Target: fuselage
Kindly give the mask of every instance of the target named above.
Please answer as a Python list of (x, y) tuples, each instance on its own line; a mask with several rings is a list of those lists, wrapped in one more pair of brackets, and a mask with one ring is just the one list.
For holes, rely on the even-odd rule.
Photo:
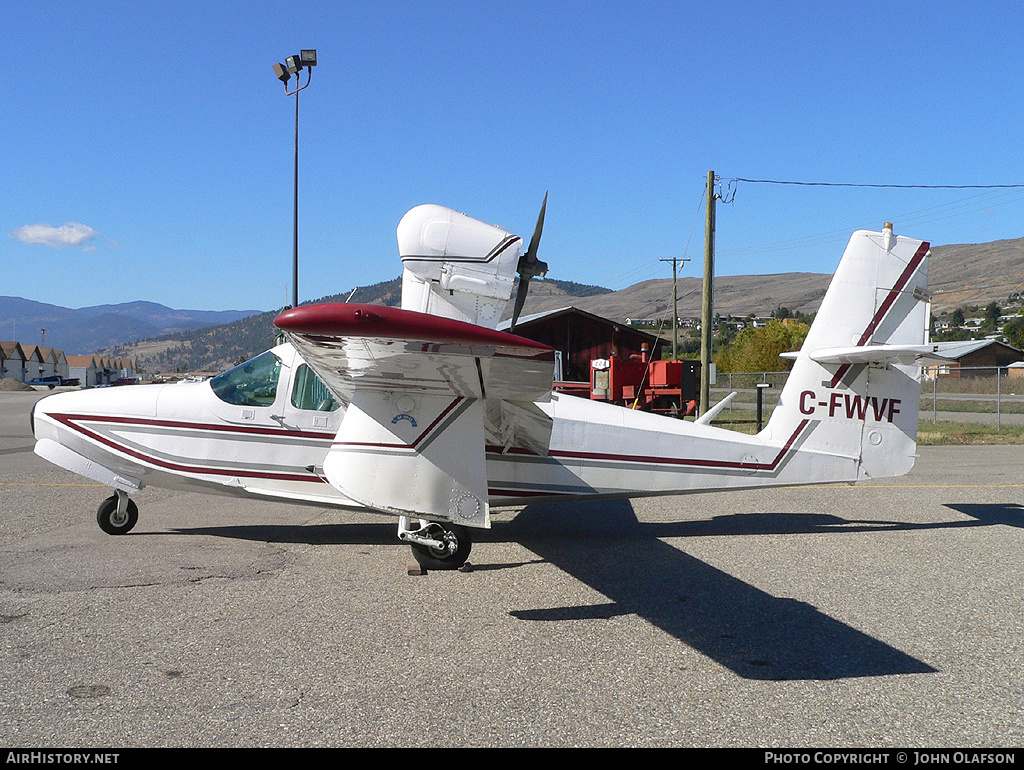
[[(345, 412), (292, 347), (286, 343), (209, 381), (96, 389), (58, 394), (39, 401), (33, 415), (38, 454), (66, 468), (127, 491), (156, 486), (312, 504), (362, 508), (327, 483), (321, 470)], [(552, 420), (550, 445), (547, 453), (488, 445), (486, 456), (490, 504), (517, 505), (540, 501), (626, 497), (798, 483), (812, 475), (816, 481), (856, 479), (856, 462), (839, 463), (829, 479), (813, 473), (797, 449), (819, 421), (805, 419), (778, 436), (767, 430), (755, 436), (554, 393), (549, 401), (536, 404)]]

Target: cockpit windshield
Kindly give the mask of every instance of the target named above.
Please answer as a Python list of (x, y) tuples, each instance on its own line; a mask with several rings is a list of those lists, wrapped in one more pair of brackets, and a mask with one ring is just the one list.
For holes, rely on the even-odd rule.
[(222, 400), (230, 404), (246, 406), (271, 406), (275, 400), (282, 361), (272, 352), (268, 351), (213, 378), (210, 382), (214, 393)]

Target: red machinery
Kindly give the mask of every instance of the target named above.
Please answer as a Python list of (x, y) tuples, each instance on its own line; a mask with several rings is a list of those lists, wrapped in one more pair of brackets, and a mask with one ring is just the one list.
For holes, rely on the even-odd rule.
[[(623, 359), (613, 354), (609, 359), (598, 359), (591, 361), (591, 376), (589, 386), (589, 397), (593, 400), (601, 400), (632, 408), (681, 416), (695, 415), (698, 403), (699, 376), (700, 362), (681, 360), (649, 360), (645, 343), (641, 355)], [(555, 389), (565, 392), (577, 391), (576, 395), (584, 395), (581, 388), (571, 388), (567, 382)]]

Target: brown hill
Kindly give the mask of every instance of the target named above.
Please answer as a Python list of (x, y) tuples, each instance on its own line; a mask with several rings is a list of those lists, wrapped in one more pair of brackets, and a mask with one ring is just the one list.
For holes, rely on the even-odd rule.
[(939, 311), (974, 305), (983, 306), (993, 301), (1003, 303), (1012, 294), (1024, 292), (1024, 237), (981, 244), (959, 244), (934, 247), (930, 261), (929, 288), (933, 295), (933, 309)]
[[(1003, 303), (1011, 294), (1024, 292), (1024, 238), (989, 243), (936, 246), (931, 249), (929, 286), (933, 294), (933, 313), (968, 305), (985, 305), (992, 301)], [(803, 273), (786, 273), (769, 275), (715, 276), (714, 307), (716, 313), (741, 317), (748, 315), (768, 316), (781, 305), (794, 312), (810, 313), (816, 311), (831, 279), (829, 274)], [(524, 315), (548, 311), (571, 305), (611, 319), (671, 317), (672, 280), (668, 278), (645, 281), (615, 292), (588, 297), (573, 297), (540, 281), (533, 283), (523, 311)], [(684, 277), (677, 280), (679, 316), (697, 318), (701, 315), (702, 278)]]
[[(981, 244), (934, 246), (930, 266), (930, 287), (933, 292), (933, 312), (938, 313), (967, 305), (984, 305), (993, 301), (1003, 304), (1012, 293), (1024, 293), (1024, 238)], [(136, 357), (147, 371), (222, 369), (241, 358), (257, 354), (274, 343), (273, 311), (222, 326), (119, 347), (110, 354)], [(538, 279), (533, 282), (522, 314), (529, 315), (571, 305), (614, 320), (671, 318), (672, 280), (668, 278), (641, 282), (620, 291), (600, 293), (598, 288)], [(793, 312), (816, 312), (831, 276), (813, 273), (787, 273), (781, 275), (716, 276), (714, 306), (717, 313), (742, 317), (747, 315), (768, 316), (781, 305)], [(694, 276), (678, 279), (678, 307), (681, 317), (698, 318), (701, 312), (702, 280)], [(352, 301), (374, 304), (397, 304), (400, 300), (400, 279), (358, 289)], [(323, 301), (345, 301), (349, 293), (323, 299)], [(505, 316), (511, 315), (511, 299)]]
[[(806, 272), (763, 276), (720, 276), (716, 278), (714, 290), (714, 311), (726, 315), (746, 316), (750, 313), (760, 316), (769, 315), (781, 305), (793, 311), (813, 312), (820, 303), (831, 276)], [(534, 291), (534, 283), (523, 310), (524, 315), (548, 311), (571, 305), (614, 320), (672, 317), (672, 279), (655, 279), (636, 284), (616, 292), (587, 297), (573, 297), (558, 291)], [(680, 316), (698, 318), (701, 314), (703, 279), (687, 277), (677, 280), (677, 308)]]

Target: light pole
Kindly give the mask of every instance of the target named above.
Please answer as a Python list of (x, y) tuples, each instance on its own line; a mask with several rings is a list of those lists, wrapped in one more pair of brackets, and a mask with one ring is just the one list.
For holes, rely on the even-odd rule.
[[(284, 84), (285, 94), (289, 96), (295, 95), (295, 122), (294, 167), (293, 219), (293, 253), (292, 286), (292, 307), (298, 307), (298, 150), (299, 128), (299, 106), (298, 93), (309, 85), (311, 77), (311, 68), (317, 64), (316, 49), (303, 49), (298, 56), (291, 56), (286, 59), (284, 64), (278, 63), (272, 66), (276, 75)], [(300, 72), (305, 68), (307, 72), (307, 81), (305, 85), (299, 86)], [(288, 91), (288, 83), (293, 73), (296, 77), (296, 88), (292, 91)]]

